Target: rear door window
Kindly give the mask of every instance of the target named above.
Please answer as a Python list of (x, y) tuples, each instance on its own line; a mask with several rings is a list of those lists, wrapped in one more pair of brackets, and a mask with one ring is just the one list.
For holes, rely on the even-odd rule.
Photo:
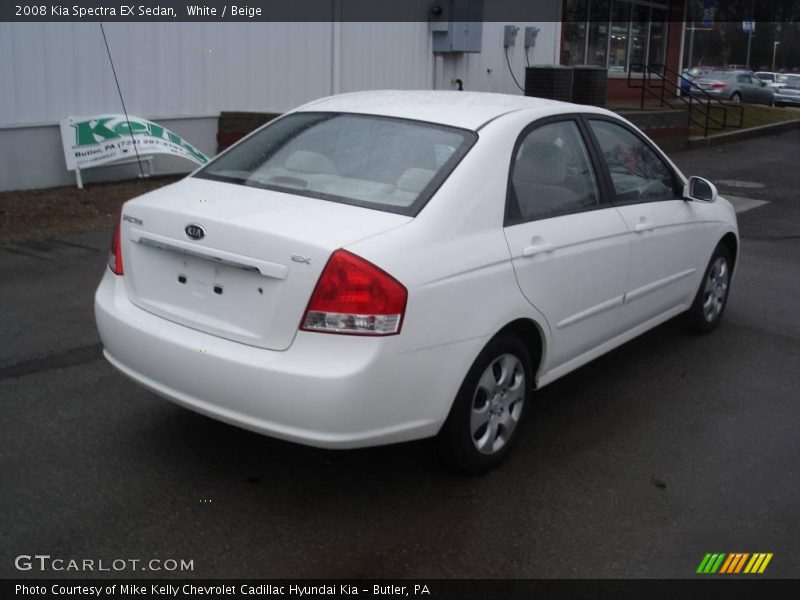
[(523, 222), (596, 208), (600, 202), (597, 180), (587, 150), (576, 121), (565, 120), (538, 126), (523, 136), (517, 148), (512, 166), (509, 190), (509, 222)]

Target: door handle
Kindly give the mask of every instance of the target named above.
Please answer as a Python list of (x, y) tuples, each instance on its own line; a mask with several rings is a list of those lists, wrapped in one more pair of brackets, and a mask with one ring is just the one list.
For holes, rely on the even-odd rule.
[(635, 232), (640, 233), (647, 231), (654, 230), (654, 224), (648, 221), (642, 219), (635, 225), (634, 230)]
[(535, 255), (552, 251), (554, 249), (552, 244), (541, 241), (533, 241), (535, 242), (523, 248), (522, 253), (522, 257), (531, 257)]

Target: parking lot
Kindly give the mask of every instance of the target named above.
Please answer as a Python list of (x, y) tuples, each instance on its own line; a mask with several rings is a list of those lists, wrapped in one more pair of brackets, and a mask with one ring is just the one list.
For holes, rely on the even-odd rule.
[[(324, 451), (273, 440), (202, 417), (159, 398), (128, 381), (103, 360), (92, 312), (92, 295), (105, 266), (108, 231), (0, 246), (0, 440), (0, 577), (42, 576), (14, 569), (15, 555), (41, 553), (67, 558), (169, 558), (193, 560), (195, 577), (622, 577), (691, 578), (705, 552), (774, 552), (766, 577), (800, 576), (800, 262), (799, 129), (779, 135), (672, 154), (684, 173), (719, 180), (722, 195), (769, 202), (741, 213), (742, 254), (725, 319), (717, 332), (700, 338), (685, 333), (679, 322), (669, 322), (538, 392), (514, 454), (497, 471), (479, 478), (462, 478), (442, 468), (429, 441), (354, 451)], [(129, 571), (118, 576), (155, 576)]]

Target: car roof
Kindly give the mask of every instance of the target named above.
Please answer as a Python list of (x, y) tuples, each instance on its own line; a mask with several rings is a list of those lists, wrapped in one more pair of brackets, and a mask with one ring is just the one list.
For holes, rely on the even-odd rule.
[(467, 129), (476, 130), (489, 121), (508, 113), (523, 110), (541, 111), (542, 115), (553, 114), (553, 109), (563, 106), (563, 112), (579, 112), (589, 108), (564, 102), (525, 96), (478, 92), (442, 91), (421, 90), (417, 91), (384, 90), (342, 94), (313, 101), (297, 109), (299, 111), (325, 111), (376, 115), (425, 121)]
[(752, 75), (752, 73), (748, 71), (740, 70), (718, 70), (714, 71), (711, 71), (704, 74), (707, 79), (722, 78), (728, 78), (744, 74), (748, 75)]

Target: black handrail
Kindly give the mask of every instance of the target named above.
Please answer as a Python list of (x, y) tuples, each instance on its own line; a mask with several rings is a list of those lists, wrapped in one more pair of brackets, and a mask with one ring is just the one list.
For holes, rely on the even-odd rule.
[[(708, 137), (710, 130), (723, 130), (728, 127), (739, 128), (743, 127), (743, 107), (738, 104), (724, 102), (711, 95), (695, 84), (692, 80), (660, 63), (652, 63), (648, 65), (641, 63), (630, 64), (628, 72), (628, 87), (634, 89), (641, 89), (640, 108), (644, 110), (646, 94), (658, 99), (661, 107), (667, 106), (673, 109), (681, 108), (672, 101), (679, 101), (688, 107), (688, 118), (690, 122), (695, 124), (702, 128), (704, 137)], [(728, 109), (738, 110), (738, 122), (728, 123)], [(689, 85), (688, 98), (684, 97), (685, 90), (668, 76), (673, 77)], [(634, 72), (641, 73), (640, 85), (634, 85), (631, 77)], [(721, 120), (711, 114), (713, 110), (722, 110)], [(700, 112), (697, 119), (694, 113), (694, 109)], [(669, 86), (669, 97), (664, 96)]]

